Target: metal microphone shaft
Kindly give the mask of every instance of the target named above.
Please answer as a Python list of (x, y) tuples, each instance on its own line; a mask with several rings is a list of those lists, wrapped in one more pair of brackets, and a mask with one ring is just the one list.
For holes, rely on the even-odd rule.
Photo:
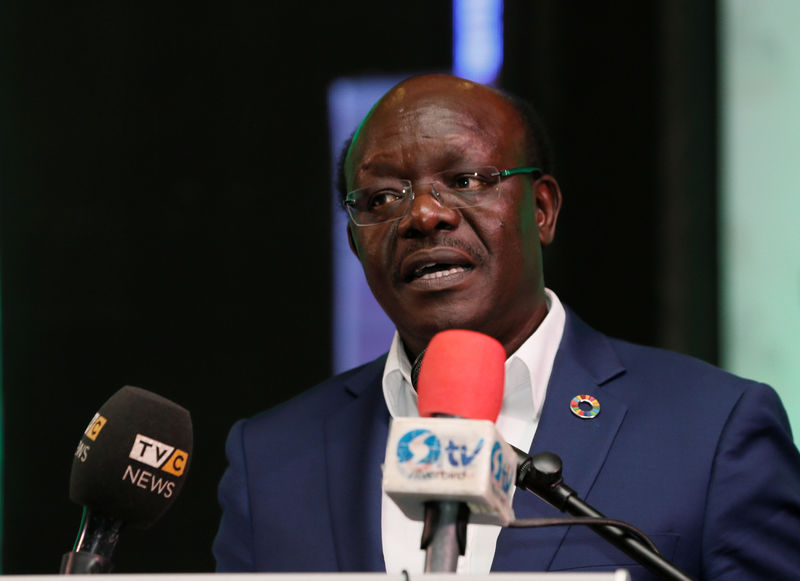
[(120, 530), (123, 526), (122, 521), (97, 513), (85, 508), (79, 533), (73, 550), (63, 555), (60, 570), (60, 574), (85, 574), (108, 573), (112, 571), (112, 564), (111, 557), (118, 540)]
[(466, 529), (469, 518), (469, 508), (464, 502), (456, 501), (425, 502), (425, 514), (424, 527), (421, 542), (421, 548), (426, 550), (425, 567), (425, 573), (446, 572), (456, 572), (457, 568), (458, 557), (464, 554), (466, 545)]
[[(606, 518), (603, 514), (596, 510), (578, 497), (575, 491), (565, 484), (561, 475), (562, 465), (561, 459), (555, 454), (544, 452), (531, 456), (515, 448), (520, 460), (516, 485), (532, 492), (561, 511), (574, 516), (600, 518)], [(664, 578), (679, 581), (693, 581), (693, 579), (661, 556), (658, 552), (654, 551), (642, 540), (619, 527), (606, 524), (588, 525), (597, 533), (649, 570)]]

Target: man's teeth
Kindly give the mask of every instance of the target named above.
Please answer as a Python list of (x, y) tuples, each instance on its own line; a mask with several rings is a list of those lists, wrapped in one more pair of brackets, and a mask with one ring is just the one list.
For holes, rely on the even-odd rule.
[(422, 280), (429, 279), (434, 279), (452, 275), (460, 272), (464, 272), (466, 269), (460, 266), (456, 266), (450, 268), (446, 270), (441, 270), (425, 273), (418, 278)]

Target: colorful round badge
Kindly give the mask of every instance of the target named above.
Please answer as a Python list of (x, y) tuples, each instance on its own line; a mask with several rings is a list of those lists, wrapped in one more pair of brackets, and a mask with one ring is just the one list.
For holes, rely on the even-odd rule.
[[(570, 401), (570, 409), (575, 415), (583, 419), (591, 419), (597, 416), (600, 411), (600, 404), (597, 399), (590, 395), (577, 395)], [(583, 409), (590, 405), (592, 409)], [(585, 403), (584, 407), (580, 406)]]

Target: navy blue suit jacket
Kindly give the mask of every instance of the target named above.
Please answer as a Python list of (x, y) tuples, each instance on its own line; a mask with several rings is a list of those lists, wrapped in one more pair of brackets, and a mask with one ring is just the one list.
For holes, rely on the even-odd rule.
[[(685, 356), (611, 339), (586, 326), (568, 309), (564, 335), (557, 354), (531, 453), (551, 451), (563, 458), (565, 481), (580, 497), (607, 516), (629, 522), (644, 531), (656, 544), (664, 557), (698, 580), (800, 579), (800, 455), (792, 441), (786, 414), (775, 392), (765, 385), (745, 380)], [(227, 443), (228, 467), (218, 488), (223, 515), (213, 549), (219, 571), (385, 571), (381, 545), (381, 464), (384, 457), (389, 420), (380, 385), (385, 356), (331, 379), (267, 412), (234, 424)], [(586, 527), (502, 529), (492, 569), (496, 571), (630, 570), (635, 580), (656, 578)], [(516, 518), (564, 516), (532, 494), (518, 490), (513, 504)], [(591, 394), (601, 402), (601, 414), (589, 421), (570, 412), (569, 402), (577, 394)]]

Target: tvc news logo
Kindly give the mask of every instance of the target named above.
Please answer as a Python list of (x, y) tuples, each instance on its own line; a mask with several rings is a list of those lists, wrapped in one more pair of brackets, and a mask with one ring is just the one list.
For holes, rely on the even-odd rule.
[(122, 476), (122, 481), (127, 481), (139, 488), (158, 495), (166, 499), (174, 495), (176, 482), (166, 475), (163, 472), (179, 477), (183, 475), (188, 461), (188, 453), (172, 446), (141, 434), (137, 434), (129, 454), (129, 458), (145, 465), (158, 469), (162, 472), (155, 472), (129, 464), (125, 469)]
[[(95, 442), (100, 433), (107, 423), (108, 419), (96, 412), (84, 432), (84, 434), (91, 442)], [(86, 462), (92, 445), (87, 444), (80, 440), (76, 449), (74, 455), (80, 462)]]
[(188, 459), (188, 453), (167, 444), (138, 433), (129, 454), (129, 458), (152, 467), (160, 469), (176, 476), (182, 476), (186, 467)]
[[(133, 444), (128, 455), (132, 459), (152, 467), (157, 468), (176, 476), (183, 476), (188, 460), (188, 453), (175, 447), (142, 434), (137, 433)], [(99, 435), (108, 422), (107, 418), (96, 412), (94, 416), (85, 430), (84, 434), (91, 442), (96, 442)], [(90, 446), (80, 441), (75, 455), (82, 462), (87, 461)]]
[(87, 427), (84, 433), (90, 440), (95, 441), (96, 439), (107, 422), (107, 419), (99, 414), (100, 413), (95, 413), (94, 416)]
[[(128, 462), (123, 471), (121, 479), (139, 488), (169, 499), (175, 492), (176, 481), (173, 477), (182, 477), (188, 465), (189, 453), (176, 447), (138, 432), (128, 453), (128, 458), (136, 462)], [(74, 456), (81, 462), (88, 462), (93, 447), (103, 440), (98, 440), (103, 429), (109, 424), (109, 420), (97, 412), (83, 433), (91, 443), (79, 442)], [(153, 471), (141, 466), (141, 464), (158, 470)]]

